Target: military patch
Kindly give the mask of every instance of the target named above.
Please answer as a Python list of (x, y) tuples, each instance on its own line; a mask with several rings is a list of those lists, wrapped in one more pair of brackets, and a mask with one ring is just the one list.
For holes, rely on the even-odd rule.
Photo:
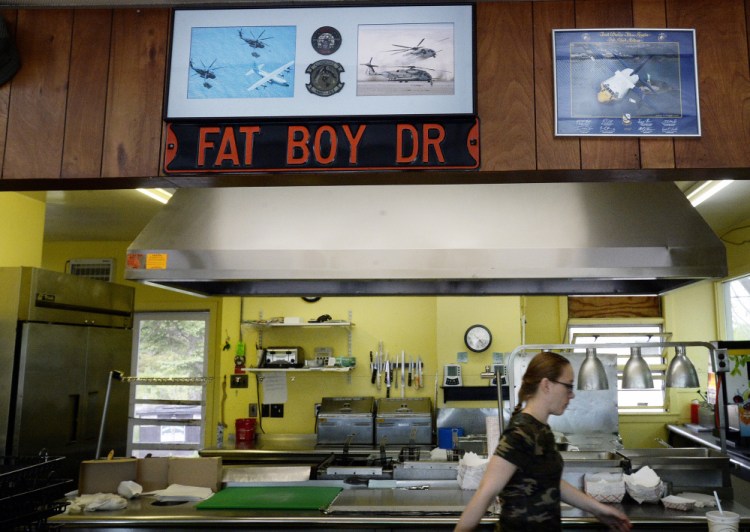
[(340, 32), (335, 28), (328, 26), (324, 26), (317, 29), (313, 34), (311, 38), (311, 43), (316, 52), (322, 55), (330, 55), (336, 52), (342, 44), (342, 38)]
[(326, 97), (338, 93), (344, 86), (344, 82), (341, 81), (340, 75), (344, 70), (343, 66), (336, 62), (329, 60), (320, 60), (309, 65), (305, 72), (310, 75), (310, 82), (305, 85), (308, 91), (319, 96)]

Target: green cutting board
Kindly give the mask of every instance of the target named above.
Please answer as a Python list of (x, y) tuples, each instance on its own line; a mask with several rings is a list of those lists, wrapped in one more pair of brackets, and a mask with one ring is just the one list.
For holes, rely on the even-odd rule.
[(327, 508), (342, 489), (337, 487), (313, 487), (292, 486), (288, 487), (231, 487), (223, 489), (195, 506), (199, 509), (259, 509), (282, 510), (315, 510)]

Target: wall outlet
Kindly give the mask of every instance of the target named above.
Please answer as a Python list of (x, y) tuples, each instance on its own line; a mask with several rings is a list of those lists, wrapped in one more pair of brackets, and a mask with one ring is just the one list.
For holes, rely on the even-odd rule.
[(258, 407), (257, 403), (249, 403), (248, 408), (248, 417), (255, 418), (258, 416)]
[(230, 378), (230, 388), (248, 388), (248, 374), (233, 374)]
[(711, 355), (712, 368), (715, 373), (724, 372), (729, 372), (730, 366), (727, 349), (720, 349), (716, 348), (712, 350)]

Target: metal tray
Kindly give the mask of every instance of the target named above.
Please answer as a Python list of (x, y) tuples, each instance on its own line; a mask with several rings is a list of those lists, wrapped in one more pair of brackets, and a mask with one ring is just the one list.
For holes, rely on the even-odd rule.
[(610, 462), (614, 466), (620, 465), (624, 458), (611, 451), (561, 451), (560, 453), (564, 461), (567, 462), (591, 461), (600, 465), (603, 461)]
[(650, 466), (662, 480), (668, 484), (670, 493), (678, 493), (682, 491), (693, 491), (701, 493), (712, 493), (715, 489), (720, 497), (730, 499), (733, 495), (729, 457), (714, 450), (701, 447), (699, 448), (657, 448), (635, 449), (621, 449), (616, 452), (627, 460), (624, 465), (625, 473), (629, 474), (635, 472), (644, 466)]

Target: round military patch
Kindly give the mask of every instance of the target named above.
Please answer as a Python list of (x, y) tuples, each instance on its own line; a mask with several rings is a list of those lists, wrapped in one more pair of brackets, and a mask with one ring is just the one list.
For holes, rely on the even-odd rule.
[(311, 38), (312, 47), (321, 55), (330, 55), (336, 52), (342, 44), (342, 38), (340, 32), (335, 28), (328, 26), (324, 26), (317, 29), (313, 34)]
[(320, 60), (309, 65), (305, 72), (310, 75), (310, 82), (305, 85), (308, 91), (319, 96), (329, 96), (338, 93), (344, 86), (344, 82), (341, 81), (340, 75), (344, 70), (343, 66), (336, 62), (329, 60)]

